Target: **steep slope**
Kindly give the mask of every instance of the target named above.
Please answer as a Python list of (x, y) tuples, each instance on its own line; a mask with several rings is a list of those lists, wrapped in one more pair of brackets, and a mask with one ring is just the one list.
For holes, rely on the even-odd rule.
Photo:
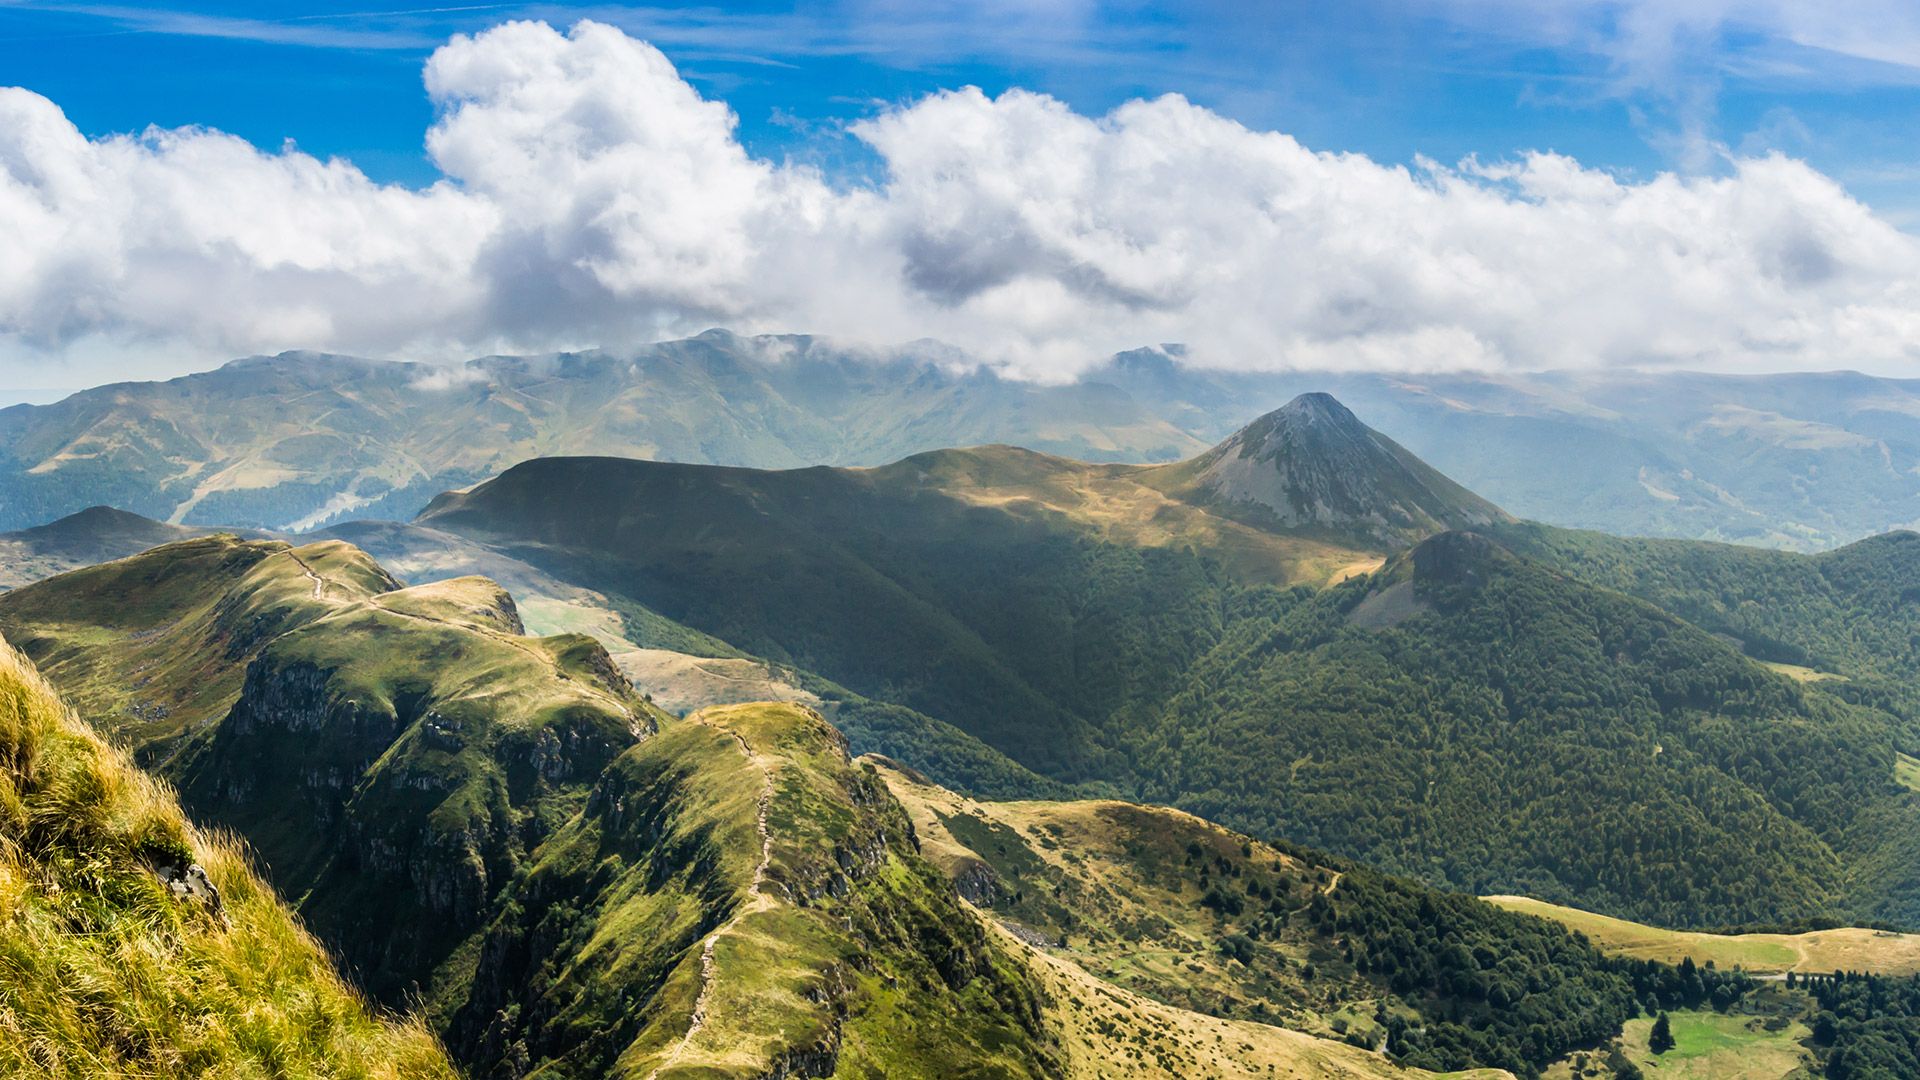
[(140, 557), (95, 566), (9, 592), (0, 611), (0, 626), (81, 710), (144, 763), (155, 763), (176, 752), (195, 729), (222, 718), (239, 694), (247, 663), (281, 634), (329, 614), (338, 606), (399, 587), (385, 571), (345, 544), (316, 544), (297, 549), (283, 543), (242, 541), (229, 535), (174, 542)]
[(511, 590), (524, 623), (536, 634), (583, 633), (596, 639), (649, 702), (676, 714), (716, 705), (778, 700), (797, 702), (818, 710), (864, 750), (905, 755), (943, 783), (1006, 797), (1035, 796), (1065, 797), (1071, 789), (1031, 772), (1007, 756), (945, 722), (899, 705), (873, 700), (809, 671), (756, 657), (720, 639), (685, 626), (639, 604), (564, 581), (527, 562), (444, 530), (393, 522), (351, 522), (316, 535), (348, 540), (415, 584), (473, 575), (487, 576)]
[[(1019, 968), (913, 857), (903, 821), (877, 784), (847, 761), (831, 728), (790, 706), (743, 706), (703, 713), (628, 751), (599, 778), (584, 809), (543, 847), (476, 951), (475, 996), (454, 1012), (449, 1036), (481, 1075), (518, 1075), (528, 1062), (546, 1061), (557, 1075), (637, 1077), (811, 1075), (953, 1075), (966, 1068), (1003, 1076), (1046, 1076), (1058, 1066), (1039, 1021), (1041, 1005)], [(548, 960), (557, 945), (569, 959), (560, 966)]]
[(1872, 537), (1833, 551), (1810, 555), (1723, 544), (1621, 537), (1522, 523), (1493, 530), (1503, 543), (1581, 580), (1641, 597), (1704, 628), (1735, 640), (1749, 656), (1859, 681), (1893, 684), (1920, 674), (1920, 564), (1920, 534), (1904, 530)]
[[(524, 638), (511, 599), (489, 581), (470, 578), (405, 589), (362, 553), (338, 541), (299, 547), (220, 536), (167, 545), (137, 557), (58, 577), (5, 595), (0, 628), (43, 662), (48, 676), (119, 741), (174, 782), (195, 814), (235, 829), (257, 850), (273, 881), (376, 995), (393, 1002), (434, 980), (486, 918), (531, 850), (574, 811), (604, 764), (653, 728), (660, 715), (636, 696), (596, 643), (582, 636)], [(364, 915), (370, 906), (392, 915), (369, 929)]]
[[(1362, 1078), (1411, 1075), (1365, 1050), (1260, 1024), (1217, 1019), (1138, 998), (993, 927), (960, 900), (949, 881), (919, 853), (914, 827), (872, 763), (850, 761), (840, 737), (817, 716), (792, 706), (767, 704), (705, 710), (629, 751), (604, 774), (585, 810), (548, 844), (481, 948), (476, 983), (488, 987), (527, 986), (522, 998), (479, 999), (456, 1017), (452, 1036), (486, 1077), (545, 1059), (552, 1075), (633, 1077), (896, 1076), (1094, 1077), (1265, 1076), (1275, 1067), (1291, 1075)], [(572, 950), (565, 966), (544, 961), (556, 942)]]
[[(1695, 926), (1850, 912), (1868, 913), (1904, 894), (1905, 885), (1862, 876), (1911, 830), (1914, 804), (1894, 783), (1893, 717), (1816, 692), (1748, 661), (1721, 641), (1639, 601), (1572, 582), (1472, 534), (1442, 534), (1376, 573), (1287, 611), (1246, 621), (1188, 675), (1190, 685), (1130, 731), (1139, 759), (1156, 763), (1145, 793), (1266, 835), (1275, 832), (1477, 892), (1525, 893), (1617, 914)], [(1273, 763), (1256, 785), (1245, 781), (1248, 759)]]
[(165, 788), (144, 776), (68, 711), (22, 657), (0, 643), (0, 911), (0, 1071), (19, 1076), (80, 1077), (151, 1075), (448, 1078), (456, 1073), (432, 1038), (419, 1024), (379, 1018), (341, 981), (324, 953), (249, 869), (246, 858), (232, 843), (191, 826)]
[(1510, 520), (1503, 511), (1448, 479), (1391, 440), (1363, 424), (1344, 405), (1325, 393), (1308, 393), (1254, 421), (1205, 454), (1181, 464), (1157, 470), (1148, 482), (1168, 492), (1267, 527), (1308, 531), (1351, 543), (1397, 548), (1444, 530), (1470, 528)]

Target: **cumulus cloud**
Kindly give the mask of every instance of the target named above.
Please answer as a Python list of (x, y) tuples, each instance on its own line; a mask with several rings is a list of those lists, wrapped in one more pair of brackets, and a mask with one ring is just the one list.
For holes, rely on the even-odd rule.
[(375, 184), (347, 162), (318, 160), (291, 147), (268, 153), (220, 132), (183, 128), (89, 141), (48, 100), (23, 90), (0, 90), (0, 233), (12, 246), (0, 264), (0, 353), (58, 358), (81, 348), (199, 350), (208, 357), (291, 348), (428, 357), (634, 344), (722, 323), (741, 330), (798, 330), (874, 342), (936, 337), (1016, 375), (1061, 379), (1119, 349), (1178, 340), (1192, 362), (1228, 367), (1525, 368), (1652, 364), (1731, 368), (1839, 367), (1905, 371), (1920, 348), (1920, 245), (1805, 164), (1778, 155), (1737, 159), (1723, 175), (1628, 181), (1550, 153), (1499, 163), (1384, 165), (1359, 155), (1312, 152), (1284, 134), (1251, 130), (1176, 96), (1129, 103), (1102, 117), (1083, 116), (1044, 94), (951, 90), (882, 113), (854, 127), (883, 165), (877, 185), (843, 188), (810, 169), (756, 160), (741, 147), (725, 104), (703, 99), (655, 48), (590, 21), (565, 32), (522, 22), (450, 41), (428, 61), (425, 84), (439, 112), (426, 144), (444, 180), (422, 190)]

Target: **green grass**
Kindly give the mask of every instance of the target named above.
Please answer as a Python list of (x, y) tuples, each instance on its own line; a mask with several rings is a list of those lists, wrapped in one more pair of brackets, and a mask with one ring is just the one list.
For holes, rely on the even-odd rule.
[(1774, 661), (1759, 661), (1763, 666), (1798, 682), (1813, 683), (1831, 680), (1848, 681), (1847, 677), (1836, 673), (1821, 671), (1806, 666)]
[[(399, 586), (376, 563), (348, 545), (332, 542), (298, 548), (275, 542), (249, 542), (225, 534), (169, 544), (135, 557), (66, 574), (0, 596), (0, 628), (102, 733), (149, 765), (177, 751), (201, 726), (224, 713), (238, 694), (247, 661), (282, 634), (333, 612), (337, 607)], [(300, 563), (304, 562), (332, 583), (317, 596)]]
[(1895, 780), (1910, 791), (1920, 792), (1920, 759), (1904, 753), (1897, 753), (1895, 764)]
[(48, 676), (103, 721), (104, 733), (123, 742), (179, 788), (196, 816), (244, 835), (273, 882), (338, 953), (364, 988), (390, 1004), (413, 1000), (414, 986), (433, 986), (435, 1002), (466, 984), (441, 966), (466, 963), (461, 952), (537, 844), (579, 810), (601, 769), (661, 718), (630, 689), (598, 646), (584, 636), (523, 637), (511, 598), (485, 578), (461, 578), (405, 589), (364, 553), (337, 540), (298, 547), (217, 537), (166, 546), (130, 559), (53, 579), (0, 598), (0, 623), (48, 661)]
[(1666, 929), (1522, 897), (1493, 895), (1486, 900), (1509, 910), (1549, 918), (1585, 935), (1596, 947), (1612, 954), (1676, 964), (1687, 958), (1700, 965), (1711, 963), (1722, 969), (1741, 968), (1751, 973), (1861, 971), (1895, 975), (1920, 973), (1920, 935), (1900, 934), (1867, 928), (1847, 927), (1793, 934), (1763, 933), (1728, 935)]
[[(57, 1077), (152, 1076), (454, 1077), (453, 1068), (419, 1022), (379, 1018), (340, 980), (323, 952), (248, 868), (233, 843), (190, 826), (165, 788), (144, 776), (67, 711), (22, 657), (0, 644), (0, 1073)], [(220, 904), (172, 897), (150, 867), (197, 860), (220, 892)]]
[(1646, 1043), (1654, 1020), (1647, 1018), (1630, 1021), (1620, 1042), (1630, 1060), (1639, 1065), (1648, 1077), (1662, 1077), (1674, 1080), (1775, 1080), (1791, 1074), (1810, 1058), (1799, 1043), (1809, 1035), (1804, 1025), (1794, 1022), (1769, 1031), (1765, 1022), (1754, 1016), (1695, 1011), (1671, 1012), (1670, 1023), (1676, 1046), (1662, 1054), (1652, 1054)]

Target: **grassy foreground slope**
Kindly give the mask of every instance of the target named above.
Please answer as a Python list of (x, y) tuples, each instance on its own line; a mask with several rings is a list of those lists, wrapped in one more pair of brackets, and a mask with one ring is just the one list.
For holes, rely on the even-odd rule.
[[(57, 1077), (193, 1075), (211, 1077), (287, 1076), (377, 1078), (454, 1077), (454, 1070), (423, 1025), (379, 1018), (342, 982), (318, 944), (303, 931), (230, 842), (190, 826), (165, 788), (142, 774), (74, 717), (20, 655), (0, 643), (0, 1073)], [(182, 896), (168, 885), (174, 876), (197, 887)], [(215, 893), (205, 894), (192, 870), (201, 869)]]
[[(219, 536), (186, 541), (21, 588), (0, 598), (0, 625), (108, 733), (174, 783), (195, 815), (238, 831), (259, 854), (274, 882), (377, 997), (398, 1003), (432, 982), (479, 926), (534, 846), (576, 810), (601, 768), (661, 718), (626, 683), (597, 644), (584, 636), (524, 637), (510, 596), (485, 579), (465, 578), (406, 589), (358, 549), (336, 541), (303, 546)], [(369, 924), (368, 909), (389, 914)]]
[(1858, 972), (1888, 975), (1920, 975), (1920, 935), (1863, 927), (1840, 927), (1796, 933), (1754, 933), (1724, 934), (1670, 930), (1517, 896), (1491, 896), (1483, 899), (1508, 910), (1549, 918), (1585, 935), (1598, 947), (1611, 954), (1678, 964), (1687, 958), (1700, 965), (1711, 963), (1723, 969), (1740, 968), (1752, 974)]

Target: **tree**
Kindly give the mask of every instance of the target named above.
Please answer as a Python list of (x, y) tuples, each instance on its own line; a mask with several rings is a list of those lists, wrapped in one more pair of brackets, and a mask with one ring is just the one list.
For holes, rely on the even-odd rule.
[(1649, 1048), (1656, 1054), (1662, 1054), (1674, 1048), (1675, 1044), (1668, 1015), (1663, 1011), (1655, 1020), (1649, 1036)]

